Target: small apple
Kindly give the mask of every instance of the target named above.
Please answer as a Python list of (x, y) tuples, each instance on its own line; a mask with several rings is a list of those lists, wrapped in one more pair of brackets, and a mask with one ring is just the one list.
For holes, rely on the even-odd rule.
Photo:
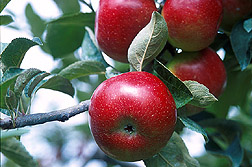
[(96, 14), (95, 25), (95, 33), (97, 42), (101, 50), (105, 53), (110, 57), (115, 60), (126, 63), (128, 62), (127, 53), (128, 55), (128, 49), (131, 43), (138, 32), (148, 24), (152, 16), (152, 12), (157, 11), (154, 0), (100, 0), (98, 9)]
[(223, 15), (223, 19), (221, 23), (220, 28), (228, 32), (230, 32), (235, 24), (247, 16), (252, 12), (252, 0), (222, 0), (223, 2), (223, 11), (224, 11)]
[(221, 0), (167, 0), (164, 5), (162, 10), (162, 14), (167, 23), (168, 29), (168, 39), (169, 43), (175, 47), (180, 48), (184, 51), (198, 51), (203, 49), (209, 46), (213, 42), (218, 30), (220, 24), (222, 19), (222, 13), (223, 9)]
[[(173, 59), (166, 65), (169, 70), (182, 81), (189, 80), (193, 80), (198, 82), (202, 84), (208, 88), (211, 94), (212, 93), (216, 97), (220, 96), (225, 86), (226, 82), (226, 71), (224, 65), (222, 61), (216, 52), (209, 48), (207, 48), (197, 52), (182, 52), (179, 54), (175, 55)], [(187, 115), (190, 115), (195, 114), (203, 110), (202, 108), (197, 107), (190, 105), (186, 105), (186, 107), (188, 111)]]
[(174, 130), (177, 116), (175, 103), (173, 97), (164, 83), (158, 77), (146, 72), (128, 72), (108, 79), (99, 85), (92, 95), (91, 102), (89, 109), (91, 131), (96, 142), (101, 149), (110, 157), (123, 161), (135, 161), (149, 158), (157, 153), (166, 145)]

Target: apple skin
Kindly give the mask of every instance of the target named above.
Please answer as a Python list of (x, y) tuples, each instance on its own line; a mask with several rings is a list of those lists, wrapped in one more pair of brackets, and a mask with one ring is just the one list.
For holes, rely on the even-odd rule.
[(222, 13), (223, 9), (221, 0), (167, 0), (164, 5), (162, 10), (162, 14), (167, 23), (168, 29), (168, 39), (169, 43), (175, 47), (182, 49), (184, 51), (198, 51), (203, 49), (209, 46), (213, 42), (219, 28), (222, 18)]
[(91, 99), (91, 104), (89, 108), (90, 122), (91, 131), (96, 142), (101, 149), (109, 156), (118, 160), (125, 161), (136, 161), (149, 158), (157, 153), (166, 145), (172, 134), (176, 123), (177, 115), (176, 105), (172, 96), (165, 84), (158, 77), (146, 72), (129, 72), (111, 78), (100, 84), (94, 92)]
[(225, 31), (230, 32), (235, 24), (247, 16), (252, 12), (252, 0), (222, 0), (223, 2), (223, 11), (224, 11), (223, 15), (223, 19), (221, 24), (220, 27), (222, 29)]
[[(225, 66), (224, 65), (222, 61), (216, 52), (209, 48), (206, 48), (202, 50), (197, 52), (181, 52), (181, 53), (174, 56), (174, 57), (166, 66), (171, 72), (181, 80), (184, 81), (189, 80), (193, 80), (198, 82), (206, 86), (212, 94), (216, 97), (220, 96), (224, 89), (226, 84), (226, 79), (227, 79)], [(190, 105), (186, 105), (187, 111), (187, 115), (192, 115), (197, 113), (203, 110), (203, 108), (198, 107)]]
[(140, 30), (146, 26), (149, 22), (154, 11), (158, 11), (155, 5), (154, 0), (100, 0), (98, 9), (96, 14), (95, 25), (95, 34), (97, 42), (101, 50), (107, 55), (113, 59), (121, 62), (128, 63), (128, 59), (127, 56), (129, 47), (134, 38)]

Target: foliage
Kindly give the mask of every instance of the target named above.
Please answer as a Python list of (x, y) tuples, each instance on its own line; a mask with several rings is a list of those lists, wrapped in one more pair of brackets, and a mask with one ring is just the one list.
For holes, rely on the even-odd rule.
[[(168, 144), (156, 155), (144, 161), (146, 166), (177, 166), (177, 162), (182, 166), (209, 166), (213, 165), (218, 166), (226, 165), (231, 166), (252, 166), (252, 145), (251, 141), (252, 119), (252, 66), (251, 62), (252, 54), (252, 28), (251, 19), (245, 19), (237, 24), (233, 29), (230, 35), (220, 31), (211, 46), (215, 50), (223, 49), (225, 53), (224, 61), (228, 75), (226, 89), (218, 100), (213, 96), (205, 86), (194, 81), (182, 82), (164, 66), (169, 60), (167, 53), (172, 56), (175, 49), (168, 44), (164, 45), (167, 40), (167, 28), (164, 23), (164, 18), (155, 11), (149, 24), (137, 35), (129, 49), (129, 61), (132, 65), (131, 70), (145, 70), (157, 76), (167, 85), (175, 100), (178, 110), (183, 110), (185, 105), (189, 103), (197, 106), (206, 107), (205, 111), (196, 115), (188, 117), (179, 112), (176, 131)], [(31, 4), (27, 4), (25, 11), (27, 21), (30, 26), (30, 31), (35, 39), (17, 38), (10, 43), (0, 43), (0, 68), (0, 83), (1, 93), (0, 112), (11, 117), (13, 121), (23, 114), (30, 114), (30, 105), (38, 89), (43, 88), (59, 91), (75, 97), (80, 101), (89, 99), (94, 89), (105, 79), (130, 70), (129, 66), (112, 60), (106, 62), (94, 39), (94, 26), (95, 12), (85, 13), (80, 12), (80, 3), (87, 5), (93, 11), (92, 6), (85, 1), (77, 0), (71, 1), (66, 0), (62, 1), (54, 0), (58, 7), (62, 12), (61, 17), (53, 20), (45, 20), (35, 12)], [(26, 150), (19, 138), (29, 131), (22, 129), (11, 131), (1, 131), (1, 152), (7, 157), (20, 166), (38, 166), (37, 162)], [(20, 66), (26, 53), (31, 47), (40, 47), (44, 52), (48, 53), (55, 59), (61, 60), (62, 65), (49, 73), (35, 68), (21, 70)], [(184, 127), (202, 134), (206, 141), (205, 147), (208, 153), (195, 159), (190, 156), (185, 145), (179, 135)], [(14, 21), (11, 15), (0, 15), (0, 25), (5, 26)], [(91, 137), (87, 124), (75, 128), (74, 131), (82, 131), (90, 141)], [(83, 82), (92, 84), (90, 92), (84, 92), (75, 85)], [(102, 159), (108, 163), (124, 165), (103, 155)], [(6, 0), (0, 0), (0, 13), (10, 1)], [(97, 75), (98, 79), (95, 83), (90, 79), (90, 75)], [(229, 118), (231, 112), (236, 112), (235, 116)], [(208, 155), (212, 160), (205, 160)], [(75, 51), (81, 49), (81, 53)], [(97, 158), (93, 156), (90, 160)], [(28, 102), (23, 100), (28, 98)]]

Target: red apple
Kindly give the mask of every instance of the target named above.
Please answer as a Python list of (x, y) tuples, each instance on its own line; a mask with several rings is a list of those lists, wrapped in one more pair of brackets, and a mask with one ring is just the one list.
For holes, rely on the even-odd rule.
[(207, 48), (197, 52), (183, 52), (179, 54), (175, 55), (175, 56), (167, 65), (168, 69), (175, 75), (180, 79), (183, 81), (188, 80), (193, 80), (198, 82), (204, 85), (209, 88), (210, 93), (211, 93), (217, 97), (222, 93), (224, 85), (225, 85), (226, 81), (226, 71), (224, 65), (222, 61), (216, 52), (209, 48)]
[(157, 77), (147, 72), (129, 72), (111, 78), (100, 84), (94, 92), (91, 99), (91, 104), (89, 110), (91, 131), (95, 140), (100, 148), (110, 157), (123, 161), (135, 161), (149, 158), (157, 153), (166, 145), (174, 130), (176, 119), (176, 108), (174, 100), (166, 85)]
[(100, 0), (98, 9), (96, 14), (95, 27), (95, 33), (98, 44), (101, 50), (105, 53), (110, 57), (118, 61), (127, 63), (128, 61), (127, 55), (129, 46), (134, 38), (140, 30), (146, 26), (149, 22), (151, 18), (152, 12), (157, 10), (155, 5), (154, 0)]
[[(179, 54), (175, 55), (175, 57), (166, 65), (171, 72), (181, 80), (183, 81), (188, 80), (193, 80), (198, 82), (206, 86), (212, 94), (216, 97), (220, 96), (226, 84), (226, 71), (224, 65), (222, 61), (216, 52), (209, 48), (196, 52), (183, 52)], [(201, 108), (190, 105), (186, 105), (187, 111), (187, 115), (192, 115), (204, 110)]]
[(252, 11), (252, 0), (222, 0), (223, 2), (223, 11), (224, 9), (223, 19), (221, 24), (221, 28), (226, 31), (230, 32), (232, 29), (232, 28), (236, 23), (244, 18), (249, 15)]
[(221, 0), (167, 0), (164, 5), (162, 10), (162, 14), (167, 23), (168, 29), (168, 36), (169, 34), (168, 41), (175, 47), (180, 48), (184, 51), (198, 51), (203, 49), (209, 46), (213, 42), (218, 30), (222, 17), (222, 4)]

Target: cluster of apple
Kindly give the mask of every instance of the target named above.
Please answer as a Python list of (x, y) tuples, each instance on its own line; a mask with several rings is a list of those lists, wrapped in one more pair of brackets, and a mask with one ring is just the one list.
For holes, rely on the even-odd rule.
[[(95, 140), (101, 149), (109, 156), (119, 160), (128, 161), (135, 161), (148, 158), (159, 152), (166, 144), (173, 133), (177, 117), (176, 105), (172, 96), (165, 84), (158, 77), (146, 72), (128, 72), (106, 80), (95, 90), (91, 99), (91, 104), (89, 109), (91, 130)], [(218, 97), (221, 93), (226, 81), (226, 71), (222, 61), (216, 53), (208, 47), (214, 40), (220, 26), (226, 31), (230, 31), (233, 25), (251, 12), (252, 0), (166, 0), (161, 12), (167, 24), (168, 30), (168, 42), (175, 48), (182, 49), (181, 53), (174, 55), (173, 59), (166, 65), (171, 72), (183, 81), (186, 80), (194, 80), (208, 87), (211, 93)], [(157, 10), (154, 0), (100, 0), (98, 9), (96, 14), (95, 31), (96, 39), (100, 49), (110, 57), (115, 60), (126, 63), (128, 62), (127, 54), (129, 46), (139, 31), (149, 23), (152, 13)]]

